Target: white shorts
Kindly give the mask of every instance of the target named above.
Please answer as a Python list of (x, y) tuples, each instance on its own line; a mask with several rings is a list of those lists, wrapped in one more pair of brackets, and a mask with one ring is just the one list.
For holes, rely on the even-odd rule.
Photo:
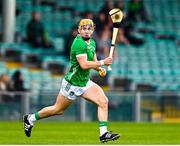
[(72, 85), (64, 79), (62, 81), (60, 92), (61, 94), (71, 100), (75, 100), (77, 97), (81, 95), (89, 88), (94, 84), (94, 82), (90, 80), (88, 81), (86, 86), (84, 87), (74, 86)]

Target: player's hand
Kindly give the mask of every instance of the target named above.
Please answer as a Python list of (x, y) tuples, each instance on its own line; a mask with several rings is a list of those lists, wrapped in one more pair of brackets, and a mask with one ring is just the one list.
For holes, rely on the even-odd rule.
[(111, 65), (113, 60), (112, 57), (108, 57), (103, 60), (104, 61), (104, 65), (108, 66)]
[(99, 71), (99, 75), (102, 77), (106, 76), (106, 69), (102, 68), (98, 68), (101, 69)]

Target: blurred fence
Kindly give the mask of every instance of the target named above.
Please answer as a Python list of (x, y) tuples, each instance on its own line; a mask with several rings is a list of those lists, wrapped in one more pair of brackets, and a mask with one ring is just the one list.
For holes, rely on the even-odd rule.
[[(109, 121), (131, 121), (142, 122), (146, 121), (155, 122), (173, 122), (180, 121), (180, 94), (169, 92), (124, 92), (115, 91), (111, 92), (105, 92), (109, 99)], [(48, 91), (39, 91), (37, 92), (0, 92), (0, 120), (17, 120), (21, 119), (23, 114), (32, 113), (39, 110), (44, 107), (53, 104), (59, 91), (50, 92)], [(63, 116), (54, 116), (45, 120), (55, 120), (76, 121), (97, 121), (97, 106), (80, 98), (78, 98), (65, 112)]]

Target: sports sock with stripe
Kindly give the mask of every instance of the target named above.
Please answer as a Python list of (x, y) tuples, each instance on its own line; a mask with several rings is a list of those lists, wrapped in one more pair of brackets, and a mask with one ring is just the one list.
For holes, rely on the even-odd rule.
[(106, 121), (101, 121), (99, 122), (100, 136), (101, 136), (105, 133), (107, 132), (107, 128), (108, 122)]
[(29, 123), (32, 124), (36, 121), (40, 119), (38, 112), (35, 113), (30, 115), (28, 118)]

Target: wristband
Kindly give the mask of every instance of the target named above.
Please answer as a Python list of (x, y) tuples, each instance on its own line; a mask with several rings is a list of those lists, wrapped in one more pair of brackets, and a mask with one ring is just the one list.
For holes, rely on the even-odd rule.
[(102, 60), (99, 61), (101, 65), (102, 67), (104, 65), (104, 61)]

